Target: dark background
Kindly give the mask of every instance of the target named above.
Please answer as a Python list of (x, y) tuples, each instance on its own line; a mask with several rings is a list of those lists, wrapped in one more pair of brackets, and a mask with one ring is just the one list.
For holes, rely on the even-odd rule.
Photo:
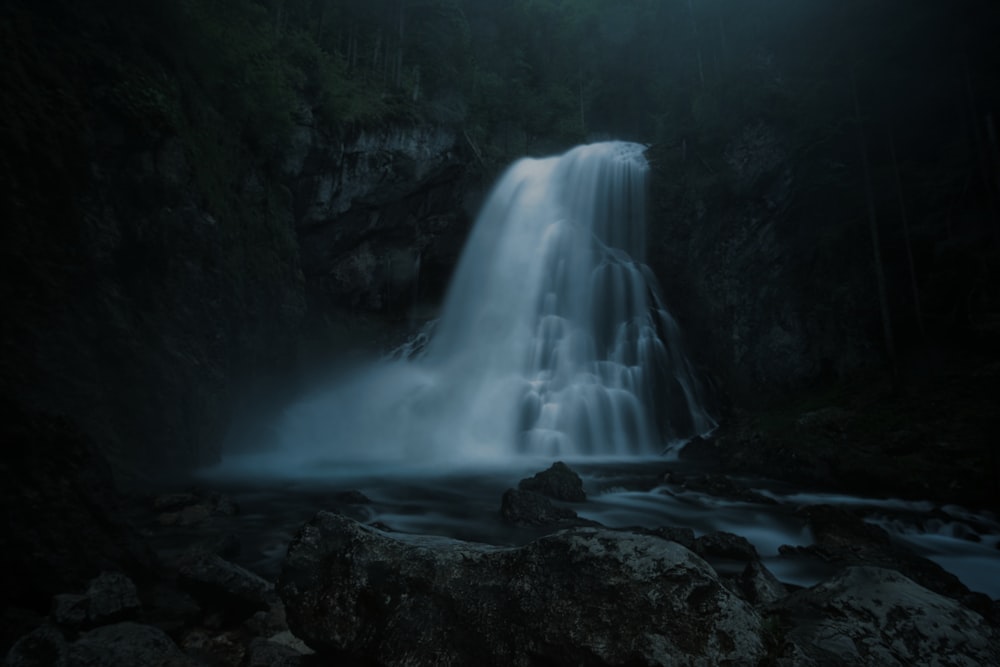
[[(114, 488), (215, 461), (227, 439), (268, 444), (267, 419), (344, 356), (391, 345), (435, 312), (482, 194), (512, 158), (557, 152), (584, 141), (615, 138), (646, 142), (652, 167), (649, 258), (703, 371), (711, 377), (724, 427), (717, 442), (729, 466), (842, 488), (996, 507), (1000, 228), (1000, 5), (986, 0), (577, 0), (352, 0), (5, 1), (0, 16), (0, 189), (3, 269), (0, 387), (5, 432), (0, 477), (11, 549), (78, 580), (54, 555), (79, 534), (111, 535), (79, 557), (81, 571), (121, 547), (106, 517), (116, 515)], [(53, 517), (61, 517), (51, 534), (27, 536)], [(90, 514), (65, 529), (68, 508)]]

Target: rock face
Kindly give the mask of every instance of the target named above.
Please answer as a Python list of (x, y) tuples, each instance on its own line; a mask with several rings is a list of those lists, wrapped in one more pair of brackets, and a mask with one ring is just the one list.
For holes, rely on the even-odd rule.
[(205, 604), (248, 616), (257, 611), (267, 610), (273, 600), (273, 588), (272, 584), (253, 573), (214, 554), (199, 549), (186, 554), (178, 566), (179, 583)]
[(854, 567), (810, 589), (793, 593), (779, 606), (795, 625), (785, 637), (797, 650), (796, 665), (842, 665), (846, 667), (876, 665), (890, 667), (914, 665), (949, 665), (970, 667), (1000, 664), (1000, 636), (981, 616), (964, 608), (954, 601), (921, 587), (896, 571), (872, 567)]
[[(302, 99), (297, 129), (271, 153), (233, 130), (211, 100), (195, 92), (196, 105), (180, 104), (179, 82), (160, 76), (170, 68), (157, 53), (121, 51), (80, 37), (99, 28), (101, 11), (79, 12), (84, 25), (43, 20), (30, 3), (21, 3), (25, 15), (3, 35), (23, 57), (3, 82), (18, 94), (2, 120), (18, 129), (0, 136), (0, 195), (7, 279), (0, 286), (0, 301), (5, 305), (4, 334), (0, 343), (0, 394), (29, 408), (67, 416), (95, 439), (120, 479), (185, 469), (215, 461), (235, 415), (259, 415), (282, 391), (314, 323), (336, 322), (342, 313), (360, 311), (405, 319), (420, 293), (432, 298), (441, 292), (462, 244), (466, 227), (459, 186), (464, 173), (453, 130), (408, 121), (375, 130), (320, 125), (309, 112), (314, 100)], [(114, 29), (126, 32), (130, 20), (148, 24), (148, 15), (128, 11)], [(139, 97), (159, 100), (153, 107), (130, 108), (136, 89)], [(54, 89), (62, 92), (58, 103), (48, 101)]]
[(141, 606), (135, 585), (127, 576), (117, 572), (103, 572), (91, 581), (85, 595), (61, 594), (54, 596), (52, 614), (53, 620), (61, 626), (72, 628), (91, 627), (125, 619), (136, 615)]
[(377, 130), (332, 132), (316, 128), (307, 113), (297, 134), (302, 159), (286, 164), (286, 177), (293, 199), (298, 239), (311, 309), (320, 313), (342, 310), (395, 313), (404, 316), (423, 299), (439, 299), (460, 251), (470, 222), (463, 206), (464, 172), (457, 148), (457, 134), (451, 129), (426, 125), (385, 127)]
[(590, 523), (585, 520), (579, 519), (577, 514), (571, 509), (554, 505), (548, 498), (535, 492), (509, 489), (502, 495), (500, 513), (503, 520), (508, 523), (515, 525), (548, 526), (557, 525), (569, 526)]
[(330, 657), (363, 659), (385, 665), (598, 665), (711, 664), (756, 665), (763, 654), (758, 614), (725, 588), (709, 565), (680, 545), (656, 537), (591, 528), (562, 531), (519, 548), (501, 548), (436, 538), (389, 535), (337, 515), (321, 512), (302, 529), (290, 547), (278, 585), (292, 631), (314, 649)]
[(845, 509), (826, 505), (803, 507), (799, 512), (807, 517), (816, 543), (806, 547), (782, 547), (781, 552), (787, 554), (802, 554), (820, 558), (824, 562), (848, 565), (869, 565), (893, 569), (934, 592), (952, 598), (987, 617), (996, 618), (997, 610), (992, 600), (983, 594), (973, 592), (956, 577), (936, 563), (915, 553), (906, 547), (892, 543), (887, 532)]
[(187, 657), (167, 634), (155, 627), (128, 622), (98, 628), (85, 634), (70, 647), (68, 664), (74, 667), (134, 667), (138, 665), (147, 665), (151, 667), (196, 667), (199, 663)]
[(554, 499), (575, 502), (582, 502), (586, 500), (586, 494), (583, 489), (582, 481), (578, 474), (562, 462), (558, 460), (548, 469), (538, 473), (530, 478), (522, 479), (517, 487), (522, 490), (536, 492)]
[[(239, 156), (206, 168), (205, 152), (219, 149), (166, 124), (153, 127), (122, 116), (119, 96), (96, 93), (129, 83), (107, 73), (108, 80), (85, 79), (79, 69), (101, 68), (99, 50), (81, 48), (77, 32), (59, 24), (39, 35), (28, 19), (11, 39), (25, 46), (20, 93), (34, 100), (48, 87), (64, 90), (61, 115), (34, 113), (18, 149), (3, 140), (4, 166), (18, 165), (4, 176), (3, 200), (20, 201), (3, 214), (11, 220), (2, 240), (11, 260), (8, 269), (17, 278), (0, 286), (0, 299), (9, 309), (0, 351), (0, 395), (13, 397), (28, 408), (66, 415), (94, 437), (120, 477), (189, 467), (216, 460), (231, 414), (250, 393), (292, 359), (305, 302), (291, 212), (271, 207), (263, 173), (246, 146), (235, 150)], [(38, 145), (37, 137), (53, 137), (49, 146)]]
[[(846, 200), (823, 201), (819, 196), (804, 202), (799, 190), (801, 173), (810, 167), (795, 162), (782, 127), (753, 121), (731, 134), (726, 145), (713, 145), (714, 154), (694, 158), (684, 146), (653, 151), (650, 265), (663, 285), (666, 301), (683, 328), (695, 356), (708, 362), (731, 398), (741, 405), (754, 405), (813, 381), (848, 372), (879, 358), (878, 311), (870, 246), (862, 216), (834, 214), (849, 204)], [(718, 167), (704, 166), (713, 160)]]

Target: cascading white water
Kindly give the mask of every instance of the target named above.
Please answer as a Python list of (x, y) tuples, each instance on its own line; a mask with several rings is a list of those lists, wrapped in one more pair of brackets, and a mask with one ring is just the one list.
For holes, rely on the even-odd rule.
[(305, 440), (331, 454), (380, 460), (448, 457), (463, 459), (502, 458), (520, 454), (549, 456), (658, 454), (668, 441), (706, 432), (715, 425), (703, 407), (699, 383), (681, 347), (677, 325), (660, 301), (655, 280), (644, 263), (646, 177), (648, 169), (641, 144), (605, 142), (578, 147), (559, 157), (521, 160), (511, 167), (495, 187), (477, 221), (454, 276), (442, 315), (421, 359), (386, 361), (340, 384), (332, 393), (291, 413), (285, 429), (286, 445), (301, 448)]

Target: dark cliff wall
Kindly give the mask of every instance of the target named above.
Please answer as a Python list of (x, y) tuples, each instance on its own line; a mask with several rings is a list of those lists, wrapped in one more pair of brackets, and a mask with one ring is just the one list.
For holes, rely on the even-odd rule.
[[(864, 219), (820, 196), (802, 197), (795, 163), (772, 129), (754, 125), (744, 131), (764, 135), (769, 145), (755, 146), (747, 174), (722, 162), (717, 170), (693, 156), (684, 156), (681, 148), (652, 150), (654, 165), (651, 264), (661, 278), (669, 305), (674, 309), (699, 360), (736, 404), (755, 405), (819, 381), (827, 381), (882, 361), (879, 309), (871, 251)], [(732, 144), (745, 140), (738, 134)]]
[(198, 117), (211, 109), (180, 103), (168, 122), (142, 106), (144, 92), (125, 89), (143, 82), (142, 73), (124, 77), (110, 67), (111, 60), (89, 43), (99, 26), (82, 25), (79, 32), (26, 11), (4, 17), (5, 40), (3, 170), (5, 213), (4, 244), (9, 278), (4, 282), (3, 393), (31, 409), (68, 415), (94, 436), (118, 468), (154, 470), (193, 465), (214, 459), (238, 387), (249, 378), (266, 374), (286, 363), (294, 348), (294, 334), (304, 311), (303, 286), (291, 216), (277, 204), (274, 190), (267, 188), (248, 150), (241, 169), (217, 176), (218, 193), (210, 191), (195, 132), (208, 130)]
[(3, 327), (0, 354), (0, 394), (29, 410), (65, 415), (93, 437), (119, 474), (144, 474), (185, 468), (216, 460), (235, 411), (247, 410), (303, 364), (303, 341), (311, 335), (321, 347), (330, 323), (352, 309), (388, 318), (404, 307), (402, 294), (417, 291), (416, 256), (430, 269), (424, 290), (431, 294), (454, 259), (456, 241), (464, 234), (465, 216), (455, 205), (463, 173), (453, 132), (429, 129), (414, 121), (362, 130), (313, 120), (308, 89), (298, 92), (299, 125), (288, 141), (267, 149), (239, 130), (178, 62), (148, 46), (138, 31), (134, 43), (122, 32), (156, 29), (140, 11), (137, 22), (69, 9), (52, 17), (15, 3), (0, 16), (4, 48), (2, 128), (3, 245), (5, 276), (2, 286)]

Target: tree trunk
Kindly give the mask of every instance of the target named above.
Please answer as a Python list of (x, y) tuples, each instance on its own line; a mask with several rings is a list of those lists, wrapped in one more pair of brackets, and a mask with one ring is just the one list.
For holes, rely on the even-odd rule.
[(275, 11), (275, 37), (280, 40), (283, 30), (283, 26), (285, 19), (285, 0), (277, 0)]
[(895, 179), (896, 188), (907, 256), (911, 287), (915, 313), (922, 343), (926, 344), (926, 333), (924, 324), (914, 261), (910, 231), (904, 197), (901, 178), (899, 170), (892, 128), (890, 124), (888, 131), (890, 152)]
[(316, 44), (322, 47), (323, 45), (323, 33), (325, 25), (325, 21), (327, 8), (327, 4), (326, 0), (321, 0), (319, 4), (319, 11), (317, 19)]
[(993, 194), (992, 180), (990, 176), (990, 169), (988, 151), (979, 118), (978, 104), (976, 99), (975, 90), (967, 58), (964, 60), (965, 72), (965, 80), (970, 118), (973, 130), (973, 136), (982, 179), (988, 212), (990, 219), (994, 224), (994, 242), (1000, 245), (1000, 216), (998, 216)]
[(719, 59), (723, 72), (728, 68), (728, 59), (727, 55), (728, 51), (726, 30), (724, 21), (720, 16), (719, 20), (720, 46)]
[(867, 145), (865, 137), (855, 76), (852, 68), (851, 75), (851, 85), (862, 165), (867, 204), (867, 215), (869, 224), (875, 268), (885, 347), (889, 359), (893, 390), (898, 392), (898, 372), (886, 286), (883, 262), (881, 252), (874, 194), (870, 169)]
[(400, 87), (402, 84), (403, 60), (403, 49), (405, 34), (405, 10), (406, 0), (399, 0), (398, 21), (398, 31), (397, 36), (398, 40), (396, 58), (395, 86)]
[(348, 61), (349, 71), (354, 72), (357, 66), (357, 54), (358, 50), (357, 43), (357, 27), (355, 23), (351, 28), (348, 39)]
[(688, 0), (689, 11), (692, 25), (692, 32), (695, 44), (698, 68), (699, 80), (702, 88), (705, 84), (704, 70), (702, 53), (699, 42), (699, 37), (697, 23), (694, 13), (692, 0)]

